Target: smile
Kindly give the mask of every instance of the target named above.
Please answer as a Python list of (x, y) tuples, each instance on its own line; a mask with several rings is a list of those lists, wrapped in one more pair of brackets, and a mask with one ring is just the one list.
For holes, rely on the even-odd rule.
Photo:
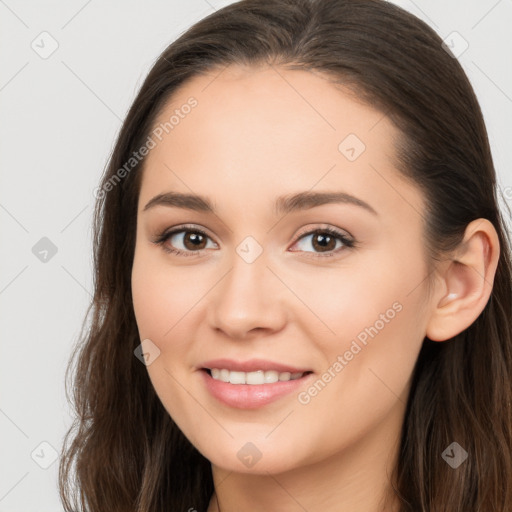
[(199, 373), (208, 394), (218, 402), (226, 406), (237, 409), (258, 409), (287, 396), (294, 396), (311, 381), (314, 375), (312, 371), (300, 372), (279, 372), (275, 370), (255, 370), (247, 372), (216, 368), (211, 369), (203, 368)]

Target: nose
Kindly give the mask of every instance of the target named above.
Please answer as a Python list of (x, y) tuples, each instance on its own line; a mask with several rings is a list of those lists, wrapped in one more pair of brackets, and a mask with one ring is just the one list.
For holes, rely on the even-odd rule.
[(284, 305), (286, 298), (285, 286), (267, 266), (267, 262), (264, 253), (254, 261), (249, 263), (235, 253), (231, 261), (231, 268), (209, 294), (209, 319), (211, 327), (218, 331), (235, 340), (247, 339), (255, 335), (260, 336), (281, 330), (286, 322), (286, 309)]

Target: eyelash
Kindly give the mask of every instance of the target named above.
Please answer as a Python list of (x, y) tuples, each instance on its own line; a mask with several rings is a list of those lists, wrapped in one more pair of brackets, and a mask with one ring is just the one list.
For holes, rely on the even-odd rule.
[[(183, 225), (170, 231), (166, 230), (157, 236), (153, 243), (160, 245), (165, 252), (187, 257), (192, 256), (198, 256), (200, 252), (205, 249), (194, 251), (184, 251), (166, 246), (165, 242), (175, 234), (185, 232), (199, 234), (207, 238), (210, 238), (208, 234), (202, 230), (194, 226), (188, 225)], [(303, 238), (309, 235), (322, 234), (327, 234), (340, 240), (346, 249), (354, 248), (356, 244), (355, 240), (349, 238), (341, 232), (333, 228), (328, 227), (324, 228), (318, 228), (299, 234), (293, 245)], [(317, 253), (313, 252), (314, 256), (310, 257), (332, 257), (339, 253), (343, 247), (327, 253)], [(303, 252), (311, 253), (308, 250)], [(300, 251), (291, 251), (294, 252), (302, 252)]]

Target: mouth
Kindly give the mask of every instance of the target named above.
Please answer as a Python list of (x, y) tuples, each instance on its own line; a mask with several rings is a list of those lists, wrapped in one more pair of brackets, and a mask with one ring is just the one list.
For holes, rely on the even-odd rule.
[(223, 359), (205, 363), (198, 368), (205, 386), (210, 395), (224, 405), (238, 409), (257, 409), (297, 391), (312, 379), (313, 371), (261, 360), (254, 360), (243, 362), (236, 362), (231, 360)]

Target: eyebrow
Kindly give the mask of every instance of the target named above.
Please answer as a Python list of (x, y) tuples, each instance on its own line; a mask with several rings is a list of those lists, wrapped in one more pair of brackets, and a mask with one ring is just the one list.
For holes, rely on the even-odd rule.
[[(363, 200), (344, 192), (317, 192), (305, 191), (297, 193), (278, 197), (275, 202), (274, 207), (274, 213), (277, 215), (287, 214), (292, 212), (305, 210), (326, 204), (348, 204), (360, 207), (378, 217), (376, 210)], [(215, 208), (212, 202), (208, 197), (194, 194), (186, 194), (175, 192), (167, 192), (153, 197), (145, 206), (143, 211), (146, 211), (156, 206), (176, 207), (196, 211), (208, 213), (216, 213)]]

